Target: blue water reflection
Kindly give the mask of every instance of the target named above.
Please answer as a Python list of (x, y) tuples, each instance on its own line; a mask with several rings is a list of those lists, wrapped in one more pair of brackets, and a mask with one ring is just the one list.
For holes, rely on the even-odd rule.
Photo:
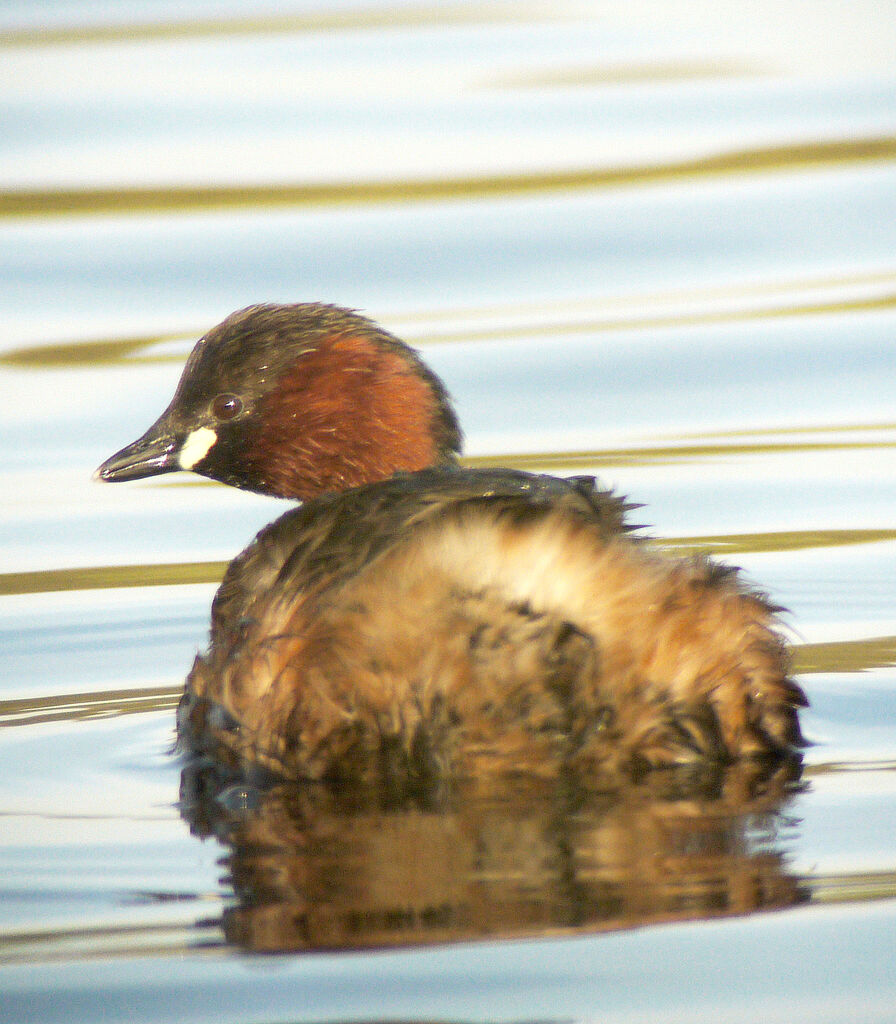
[[(896, 21), (886, 3), (761, 5), (586, 5), (241, 3), (0, 3), (0, 282), (0, 676), (0, 1017), (11, 1020), (417, 1020), (888, 1021), (893, 1016), (896, 888), (896, 654), (896, 357), (893, 346), (896, 285)], [(314, 299), (360, 307), (424, 351), (457, 400), (471, 456), (561, 472), (595, 473), (648, 506), (641, 517), (661, 537), (726, 553), (785, 606), (810, 699), (805, 787), (768, 818), (733, 817), (719, 844), (743, 898), (781, 879), (794, 909), (733, 919), (645, 926), (574, 937), (532, 927), (527, 940), (263, 958), (228, 947), (227, 921), (246, 908), (237, 846), (185, 811), (180, 762), (171, 754), (173, 706), (195, 651), (204, 644), (214, 575), (283, 504), (179, 479), (102, 489), (89, 478), (100, 460), (138, 434), (166, 404), (194, 338), (235, 308), (252, 302)], [(505, 848), (539, 848), (520, 825)], [(231, 188), (197, 198), (192, 186)], [(252, 833), (264, 851), (276, 836)]]

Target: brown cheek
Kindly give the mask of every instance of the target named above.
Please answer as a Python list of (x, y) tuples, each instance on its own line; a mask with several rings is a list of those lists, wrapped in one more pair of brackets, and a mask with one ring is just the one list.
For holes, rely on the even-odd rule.
[(260, 464), (268, 493), (303, 499), (384, 479), (398, 471), (416, 471), (436, 463), (439, 451), (432, 435), (435, 399), (428, 383), (417, 375), (400, 354), (385, 351), (366, 338), (344, 338), (302, 358), (300, 382), (289, 380), (269, 393), (261, 415), (266, 424), (265, 435), (255, 447), (255, 459)]

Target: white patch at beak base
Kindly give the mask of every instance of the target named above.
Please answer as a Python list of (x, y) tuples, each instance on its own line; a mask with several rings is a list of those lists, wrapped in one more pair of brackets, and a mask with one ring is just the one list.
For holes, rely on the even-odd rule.
[(188, 435), (177, 456), (177, 461), (180, 468), (184, 470), (191, 470), (206, 456), (217, 440), (217, 435), (215, 431), (207, 427), (203, 427), (195, 429)]

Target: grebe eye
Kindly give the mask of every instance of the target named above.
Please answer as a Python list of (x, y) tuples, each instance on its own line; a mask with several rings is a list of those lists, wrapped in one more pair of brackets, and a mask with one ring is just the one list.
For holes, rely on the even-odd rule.
[(231, 394), (221, 394), (214, 399), (211, 406), (211, 410), (216, 419), (220, 421), (226, 421), (234, 419), (243, 410), (243, 404), (241, 400), (238, 396)]

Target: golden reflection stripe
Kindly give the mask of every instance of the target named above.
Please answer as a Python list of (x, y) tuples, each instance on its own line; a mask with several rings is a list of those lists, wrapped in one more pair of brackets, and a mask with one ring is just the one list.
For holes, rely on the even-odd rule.
[(176, 707), (183, 689), (181, 683), (174, 686), (66, 694), (9, 700), (0, 700), (0, 727), (40, 724), (50, 722), (83, 720), (172, 709)]
[(618, 308), (639, 309), (673, 305), (683, 307), (722, 301), (730, 305), (740, 299), (753, 299), (782, 294), (823, 293), (858, 286), (862, 288), (896, 284), (896, 262), (893, 269), (884, 268), (858, 272), (803, 275), (765, 279), (727, 281), (723, 284), (706, 284), (632, 292), (622, 292), (591, 297), (545, 298), (533, 301), (515, 300), (511, 303), (482, 303), (395, 312), (391, 314), (385, 311), (377, 319), (405, 325), (456, 320), (479, 320), (483, 319), (518, 320), (522, 313), (532, 317), (535, 328), (549, 315), (558, 311), (565, 315), (577, 310), (591, 311)]
[[(0, 574), (0, 594), (5, 596), (100, 589), (219, 583), (229, 563), (223, 561), (87, 567), (16, 572)], [(789, 551), (883, 542), (896, 540), (896, 529), (831, 529), (685, 537), (651, 538), (651, 543), (668, 549), (712, 553), (723, 557), (734, 554)]]
[(839, 529), (771, 532), (754, 534), (709, 535), (702, 537), (662, 538), (655, 542), (663, 546), (716, 555), (722, 558), (732, 554), (779, 552), (823, 548), (843, 547), (858, 544), (876, 543), (896, 540), (896, 529)]
[(896, 159), (896, 136), (836, 140), (731, 151), (712, 156), (657, 165), (385, 182), (377, 181), (268, 186), (241, 185), (56, 189), (5, 189), (0, 192), (0, 217), (34, 217), (136, 213), (224, 208), (252, 208), (361, 205), (508, 197), (521, 194), (562, 192), (653, 183), (697, 177), (787, 171), (802, 167), (825, 167)]
[[(896, 308), (896, 292), (873, 296), (804, 302), (779, 303), (762, 308), (743, 308), (607, 318), (594, 317), (582, 320), (500, 326), (449, 332), (428, 332), (418, 337), (409, 336), (409, 342), (415, 346), (462, 342), (484, 342), (548, 336), (659, 329), (731, 323), (811, 315), (871, 312)], [(142, 362), (151, 363), (183, 363), (185, 353), (143, 354), (145, 350), (164, 342), (194, 338), (204, 333), (204, 328), (191, 331), (182, 331), (125, 338), (26, 346), (0, 353), (0, 365), (34, 368), (69, 366), (95, 366)]]
[(797, 674), (812, 674), (834, 672), (857, 672), (896, 665), (896, 635), (847, 641), (835, 641), (803, 644), (794, 647), (793, 672)]
[(117, 588), (219, 583), (228, 564), (225, 560), (212, 562), (170, 563), (54, 569), (0, 574), (0, 595), (12, 595)]
[[(583, 451), (550, 453), (522, 453), (465, 457), (463, 461), (466, 466), (483, 468), (508, 466), (529, 471), (562, 472), (580, 470), (587, 470), (599, 473), (606, 468), (659, 465), (672, 465), (709, 458), (756, 455), (827, 452), (847, 450), (884, 450), (896, 447), (896, 437), (881, 440), (783, 441), (779, 442), (759, 441), (739, 443), (691, 444)], [(864, 428), (870, 430), (893, 430), (890, 426), (876, 428)], [(833, 433), (838, 428), (830, 428)]]
[(823, 904), (868, 902), (893, 898), (896, 894), (896, 872), (883, 870), (878, 872), (860, 872), (837, 874), (809, 874), (802, 877), (801, 881), (810, 888), (812, 904)]
[(578, 88), (611, 85), (689, 81), (766, 75), (768, 71), (756, 62), (693, 59), (695, 60), (649, 61), (641, 63), (573, 66), (554, 70), (538, 70), (516, 74), (504, 74), (492, 77), (486, 82), (489, 86), (508, 89)]
[[(184, 331), (167, 334), (156, 334), (122, 338), (20, 347), (0, 354), (0, 365), (31, 368), (77, 366), (98, 366), (119, 364), (125, 362), (150, 362), (171, 363), (184, 361), (184, 355), (158, 356), (140, 356), (141, 351), (164, 342), (176, 340), (187, 336)], [(195, 332), (194, 338), (202, 334), (204, 330)]]
[[(86, 926), (82, 923), (76, 927), (40, 928), (18, 931), (5, 931), (0, 938), (0, 962), (3, 966), (26, 965), (32, 972), (37, 965), (55, 963), (77, 963), (127, 957), (178, 958), (177, 963), (188, 952), (195, 953), (198, 944), (206, 955), (217, 947), (225, 948), (218, 920), (211, 918), (193, 922), (175, 920), (155, 924)], [(187, 892), (180, 894), (161, 893), (158, 901), (201, 901), (210, 899), (207, 895)], [(122, 820), (121, 811), (107, 817), (114, 820)], [(97, 816), (77, 814), (78, 821)], [(216, 893), (210, 898), (214, 902), (220, 902)], [(152, 899), (152, 894), (144, 894), (144, 899)]]
[(677, 439), (690, 440), (713, 438), (729, 438), (749, 436), (776, 436), (783, 433), (788, 435), (833, 434), (890, 431), (896, 431), (896, 421), (888, 423), (864, 423), (828, 425), (819, 425), (782, 428), (768, 428), (732, 429), (716, 431), (703, 431), (674, 435)]
[(896, 308), (896, 292), (873, 296), (781, 303), (759, 308), (738, 308), (609, 318), (596, 318), (578, 321), (561, 321), (518, 326), (502, 326), (448, 333), (428, 333), (420, 338), (411, 340), (415, 344), (435, 344), (449, 342), (483, 342), (540, 336), (661, 329), (742, 322), (835, 313), (866, 312)]
[(371, 9), (323, 11), (305, 14), (264, 15), (248, 18), (192, 18), (179, 21), (128, 22), (123, 24), (107, 24), (11, 29), (0, 31), (0, 47), (32, 47), (36, 46), (174, 40), (241, 35), (305, 33), (472, 25), (498, 23), (528, 23), (534, 20), (557, 20), (561, 14), (555, 5), (496, 2), (386, 6)]

